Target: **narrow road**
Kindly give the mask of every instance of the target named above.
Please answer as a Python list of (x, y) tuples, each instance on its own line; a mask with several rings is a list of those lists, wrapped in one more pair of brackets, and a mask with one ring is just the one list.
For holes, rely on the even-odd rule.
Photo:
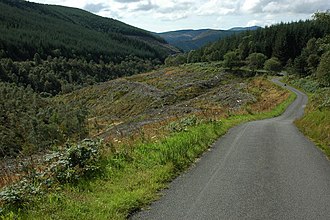
[[(138, 213), (131, 219), (163, 219), (170, 220), (183, 219), (190, 220), (199, 219), (203, 220), (220, 219), (323, 219), (330, 220), (330, 163), (321, 151), (302, 134), (297, 129), (293, 123), (295, 119), (302, 116), (304, 107), (307, 102), (307, 96), (294, 88), (286, 86), (297, 94), (297, 99), (289, 107), (283, 115), (276, 118), (246, 123), (232, 129), (215, 143), (212, 149), (204, 155), (200, 161), (186, 173), (175, 179), (168, 189), (164, 191), (164, 196), (158, 201), (152, 204), (149, 210)], [(274, 80), (275, 83), (282, 85), (278, 80)]]

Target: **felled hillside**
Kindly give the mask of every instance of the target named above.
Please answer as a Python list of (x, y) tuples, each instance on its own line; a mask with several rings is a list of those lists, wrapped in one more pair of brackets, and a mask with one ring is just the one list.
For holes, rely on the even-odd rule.
[[(94, 86), (84, 88), (75, 92), (62, 96), (57, 98), (68, 104), (72, 104), (73, 100), (78, 101), (89, 109), (90, 113), (89, 118), (89, 126), (92, 135), (100, 136), (104, 138), (115, 135), (124, 136), (142, 128), (157, 124), (156, 127), (161, 127), (160, 123), (169, 122), (192, 114), (204, 117), (225, 117), (233, 113), (257, 112), (270, 109), (287, 97), (285, 96), (281, 97), (285, 92), (279, 90), (265, 80), (250, 78), (239, 76), (226, 72), (215, 64), (195, 64), (186, 66), (165, 68), (148, 73), (133, 76), (114, 80)], [(274, 94), (269, 98), (265, 99), (269, 94)]]
[[(169, 178), (192, 162), (216, 139), (230, 127), (240, 122), (278, 115), (284, 109), (289, 93), (262, 77), (251, 77), (227, 72), (216, 63), (210, 64), (203, 63), (161, 69), (146, 73), (118, 79), (83, 88), (67, 94), (46, 99), (36, 96), (29, 100), (24, 100), (24, 90), (9, 92), (10, 88), (1, 91), (3, 96), (18, 94), (20, 99), (9, 104), (3, 103), (10, 111), (10, 104), (15, 104), (29, 110), (27, 114), (16, 114), (22, 120), (16, 120), (15, 112), (11, 112), (4, 119), (12, 121), (14, 125), (3, 130), (18, 142), (27, 138), (31, 141), (23, 149), (32, 151), (39, 148), (43, 151), (28, 158), (4, 159), (0, 160), (0, 187), (19, 182), (18, 187), (30, 181), (34, 184), (42, 179), (43, 187), (39, 187), (36, 195), (35, 190), (31, 191), (25, 187), (20, 193), (19, 201), (14, 200), (5, 193), (17, 191), (3, 191), (0, 201), (1, 208), (14, 201), (17, 205), (30, 204), (23, 214), (28, 219), (41, 219), (45, 216), (55, 216), (61, 219), (68, 219), (72, 216), (91, 219), (101, 213), (107, 216), (99, 219), (118, 219), (118, 212), (122, 220), (141, 202), (129, 204), (128, 209), (122, 209), (122, 202), (105, 202), (99, 195), (106, 197), (106, 201), (119, 201), (113, 198), (126, 200), (127, 188), (134, 191), (135, 187), (148, 188), (148, 183), (156, 187), (151, 190), (152, 194), (162, 188)], [(80, 177), (86, 177), (89, 172), (101, 175), (95, 179), (85, 190), (73, 190), (59, 187), (63, 182), (76, 183)], [(103, 138), (106, 146), (96, 145), (90, 140), (78, 144), (57, 146), (67, 136), (72, 142), (75, 137)], [(165, 174), (162, 167), (153, 162), (146, 165), (146, 160), (134, 153), (141, 143), (146, 143), (147, 147), (143, 146), (144, 155), (161, 160), (168, 170)], [(84, 161), (91, 161), (92, 166), (86, 165), (86, 169), (82, 169), (80, 165), (73, 164), (68, 160), (81, 161), (77, 156)], [(46, 193), (53, 189), (61, 195), (61, 199), (54, 201)], [(94, 164), (103, 152), (105, 169)], [(166, 143), (165, 148), (160, 150), (149, 143)], [(25, 167), (32, 167), (32, 171), (37, 170), (36, 175), (27, 180), (31, 173)], [(161, 179), (153, 178), (146, 174), (157, 174), (161, 170)], [(137, 194), (137, 199), (145, 198), (147, 202), (153, 197)], [(80, 207), (87, 207), (94, 212), (85, 213), (80, 211)], [(74, 201), (69, 204), (79, 205), (75, 210), (64, 201)], [(124, 179), (119, 178), (118, 171), (125, 173)], [(145, 172), (143, 167), (152, 167), (152, 170)], [(47, 140), (52, 141), (56, 145), (47, 145)], [(193, 148), (196, 144), (201, 147), (198, 151)], [(14, 135), (20, 132), (21, 140)], [(173, 138), (179, 142), (165, 141)], [(38, 146), (41, 139), (45, 146)], [(93, 148), (86, 151), (86, 144)], [(90, 203), (96, 201), (97, 207)], [(127, 180), (134, 180), (133, 185)], [(99, 206), (99, 201), (106, 205)], [(70, 184), (65, 186), (77, 188)], [(29, 115), (37, 115), (30, 119)], [(49, 154), (50, 146), (53, 150)], [(15, 151), (15, 146), (10, 147)], [(173, 161), (171, 155), (175, 155)], [(131, 171), (130, 166), (135, 167)], [(43, 214), (39, 214), (40, 209)]]

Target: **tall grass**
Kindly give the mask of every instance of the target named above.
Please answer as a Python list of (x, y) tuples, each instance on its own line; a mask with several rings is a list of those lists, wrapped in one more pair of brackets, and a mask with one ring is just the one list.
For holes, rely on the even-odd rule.
[(330, 89), (322, 90), (315, 93), (309, 93), (309, 99), (310, 101), (307, 106), (304, 117), (296, 121), (295, 123), (299, 129), (313, 141), (316, 143), (316, 144), (327, 156), (330, 160), (330, 99)]
[[(140, 142), (133, 145), (123, 147), (119, 150), (110, 154), (106, 161), (106, 168), (102, 178), (96, 179), (92, 181), (81, 182), (77, 185), (67, 185), (59, 191), (53, 192), (36, 202), (36, 205), (18, 213), (16, 217), (24, 219), (125, 219), (133, 212), (141, 209), (160, 196), (159, 191), (167, 186), (167, 183), (185, 169), (199, 157), (217, 138), (225, 133), (232, 127), (240, 123), (248, 121), (272, 117), (280, 115), (296, 97), (292, 94), (288, 99), (270, 111), (265, 113), (238, 115), (229, 117), (220, 121), (204, 121), (167, 137), (152, 143), (146, 143)], [(9, 219), (13, 213), (8, 213)]]
[(298, 79), (290, 77), (285, 80), (289, 83), (303, 91), (308, 95), (309, 101), (306, 107), (304, 116), (302, 118), (295, 121), (296, 126), (320, 148), (326, 155), (330, 160), (330, 87), (321, 87), (316, 79), (312, 77), (300, 78)]
[[(296, 124), (299, 129), (311, 139), (323, 150), (326, 155), (330, 158), (330, 110), (310, 110), (310, 108), (309, 107), (305, 115), (302, 119), (296, 121)], [(313, 105), (312, 103), (309, 105)]]

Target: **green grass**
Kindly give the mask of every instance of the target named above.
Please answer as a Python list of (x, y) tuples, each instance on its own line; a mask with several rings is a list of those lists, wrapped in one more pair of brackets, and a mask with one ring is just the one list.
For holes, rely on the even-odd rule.
[(107, 158), (106, 165), (106, 170), (103, 177), (92, 181), (82, 182), (75, 186), (66, 186), (61, 190), (50, 194), (39, 201), (32, 207), (27, 210), (22, 211), (19, 215), (22, 219), (125, 219), (133, 212), (145, 207), (160, 196), (159, 190), (164, 189), (170, 181), (191, 164), (204, 152), (208, 149), (213, 142), (234, 126), (247, 121), (263, 119), (280, 115), (295, 98), (295, 94), (291, 94), (289, 98), (272, 110), (266, 113), (232, 116), (221, 121), (204, 121), (190, 128), (186, 131), (175, 133), (168, 137), (153, 143), (137, 143), (133, 146), (124, 146), (121, 151), (116, 152)]
[[(297, 120), (295, 123), (299, 129), (313, 141), (327, 156), (330, 160), (330, 134), (330, 111), (328, 110), (310, 110), (310, 106), (308, 106), (305, 116), (301, 119)], [(310, 103), (311, 106), (314, 103)]]
[(308, 78), (294, 79), (287, 80), (287, 82), (298, 88), (303, 91), (308, 95), (309, 101), (306, 107), (304, 116), (300, 119), (296, 120), (295, 123), (299, 130), (303, 133), (317, 145), (326, 155), (330, 160), (330, 95), (330, 88), (320, 88), (317, 81), (310, 77), (306, 77)]
[(329, 107), (327, 108), (320, 108), (320, 103), (314, 97), (319, 96), (329, 97), (321, 92), (319, 93), (308, 93), (309, 99), (310, 101), (307, 106), (303, 117), (295, 122), (296, 126), (320, 148), (326, 155), (330, 160), (330, 111)]

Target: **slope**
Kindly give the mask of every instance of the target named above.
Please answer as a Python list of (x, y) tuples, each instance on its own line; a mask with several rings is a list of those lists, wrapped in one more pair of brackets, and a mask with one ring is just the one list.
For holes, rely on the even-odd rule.
[[(226, 72), (215, 64), (194, 64), (184, 66), (163, 68), (151, 72), (118, 79), (78, 90), (72, 93), (56, 97), (57, 100), (69, 106), (74, 106), (78, 101), (89, 109), (89, 128), (92, 135), (100, 136), (106, 139), (113, 135), (124, 136), (131, 135), (132, 131), (150, 127), (157, 131), (166, 123), (194, 114), (201, 117), (206, 117), (211, 116), (216, 118), (225, 116), (234, 112), (246, 113), (254, 111), (258, 112), (267, 110), (273, 107), (287, 97), (286, 92), (280, 94), (270, 86), (260, 82), (251, 77), (250, 79)], [(262, 89), (269, 89), (268, 93), (273, 93), (277, 98), (283, 95), (283, 99), (275, 100), (266, 100), (258, 105), (254, 105), (251, 103), (258, 103), (259, 95), (267, 92)], [(258, 92), (252, 91), (251, 87), (258, 87), (262, 87)]]
[[(239, 122), (269, 116), (267, 112), (275, 107), (289, 96), (287, 92), (273, 85), (263, 77), (253, 78), (248, 78), (228, 73), (214, 64), (194, 64), (178, 67), (165, 68), (152, 72), (119, 79), (85, 88), (78, 91), (54, 98), (67, 106), (73, 107), (79, 102), (90, 110), (88, 117), (88, 127), (91, 132), (91, 136), (103, 137), (110, 147), (104, 150), (109, 153), (106, 163), (105, 173), (93, 181), (84, 183), (77, 185), (69, 185), (53, 195), (39, 198), (42, 202), (32, 203), (21, 214), (23, 219), (124, 219), (131, 212), (155, 199), (158, 190), (163, 187), (165, 183), (195, 160), (194, 158), (201, 154), (218, 135), (223, 134), (228, 127)], [(135, 152), (143, 152), (144, 157), (140, 154)]]
[(69, 58), (79, 57), (83, 57), (89, 60), (99, 61), (101, 55), (104, 61), (108, 62), (110, 61), (117, 62), (127, 55), (134, 55), (142, 58), (163, 59), (169, 54), (174, 52), (170, 46), (166, 44), (164, 40), (145, 31), (128, 25), (113, 19), (104, 18), (79, 9), (59, 6), (38, 4), (20, 0), (0, 0), (0, 30), (2, 34), (0, 36), (0, 57), (7, 57), (16, 60), (31, 60), (37, 52), (44, 60), (49, 56), (61, 56)]

